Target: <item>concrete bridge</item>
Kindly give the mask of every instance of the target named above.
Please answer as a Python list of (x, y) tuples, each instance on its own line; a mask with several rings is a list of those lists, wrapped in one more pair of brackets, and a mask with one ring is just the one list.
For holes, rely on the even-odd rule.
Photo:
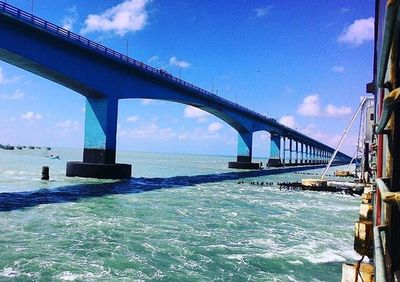
[[(84, 144), (83, 162), (68, 162), (66, 176), (75, 176), (105, 178), (131, 178), (131, 165), (115, 163), (118, 104), (119, 99), (141, 98), (165, 100), (193, 106), (213, 114), (238, 131), (237, 160), (229, 163), (229, 168), (250, 169), (259, 169), (260, 164), (252, 162), (252, 136), (255, 131), (268, 131), (271, 136), (270, 156), (268, 165), (273, 167), (287, 165), (321, 164), (328, 161), (334, 149), (297, 131), (283, 125), (276, 121), (216, 95), (171, 75), (163, 70), (157, 69), (122, 54), (19, 9), (0, 0), (0, 59), (69, 88), (86, 97)], [(339, 152), (336, 158), (337, 162), (350, 161), (351, 157)]]

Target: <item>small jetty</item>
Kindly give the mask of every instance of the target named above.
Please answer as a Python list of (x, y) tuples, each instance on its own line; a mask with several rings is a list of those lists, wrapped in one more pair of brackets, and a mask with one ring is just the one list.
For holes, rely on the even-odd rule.
[(315, 179), (303, 179), (302, 182), (286, 182), (278, 183), (279, 189), (293, 190), (314, 191), (327, 192), (342, 193), (351, 195), (355, 194), (358, 195), (362, 195), (364, 189), (364, 185), (360, 183), (347, 182), (335, 181), (318, 181)]

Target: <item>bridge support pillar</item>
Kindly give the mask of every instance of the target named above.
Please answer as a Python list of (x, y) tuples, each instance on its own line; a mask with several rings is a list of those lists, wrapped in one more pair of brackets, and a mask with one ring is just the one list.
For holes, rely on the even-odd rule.
[(292, 165), (293, 161), (293, 155), (292, 157), (293, 152), (292, 148), (293, 142), (293, 140), (291, 139), (289, 139), (289, 164)]
[(237, 161), (235, 162), (229, 162), (228, 165), (229, 168), (242, 169), (260, 169), (260, 164), (258, 163), (252, 163), (252, 143), (253, 133), (251, 132), (239, 132), (238, 136), (237, 151)]
[(305, 147), (306, 145), (305, 150), (304, 163), (307, 164), (308, 164), (309, 159), (308, 156), (309, 158), (308, 151), (309, 153), (308, 149), (308, 145), (306, 143)]
[(304, 163), (304, 144), (302, 143), (300, 143), (300, 154), (299, 163), (302, 164)]
[(295, 143), (295, 165), (298, 165), (300, 163), (299, 158), (299, 148), (298, 144), (299, 146), (299, 141), (296, 140)]
[(283, 165), (281, 161), (281, 154), (280, 150), (281, 146), (281, 137), (280, 135), (275, 133), (271, 133), (270, 153), (270, 158), (269, 158), (267, 166), (270, 167), (280, 167)]
[(311, 157), (312, 161), (311, 162), (312, 164), (316, 164), (316, 149), (315, 147), (311, 147)]
[(131, 178), (131, 165), (125, 164), (115, 164), (116, 146), (117, 118), (118, 114), (118, 100), (113, 100), (105, 98), (87, 98), (85, 110), (85, 124), (83, 162), (67, 162), (66, 176), (73, 176), (108, 179), (127, 179)]

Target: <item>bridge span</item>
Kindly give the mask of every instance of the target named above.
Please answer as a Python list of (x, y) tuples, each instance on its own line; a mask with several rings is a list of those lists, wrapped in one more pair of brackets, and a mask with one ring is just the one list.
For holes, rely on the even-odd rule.
[[(266, 131), (271, 135), (269, 166), (298, 165), (327, 163), (333, 153), (334, 149), (295, 130), (285, 126), (272, 119), (216, 95), (165, 72), (136, 60), (17, 8), (0, 0), (0, 59), (11, 64), (55, 82), (77, 92), (86, 97), (86, 102), (83, 162), (68, 162), (67, 167), (67, 176), (75, 176), (105, 178), (131, 178), (131, 164), (116, 164), (116, 143), (118, 104), (119, 99), (142, 98), (164, 100), (190, 105), (211, 113), (230, 125), (238, 132), (237, 155), (236, 161), (228, 163), (230, 168), (249, 169), (259, 169), (260, 165), (252, 162), (252, 142), (253, 132)], [(350, 161), (351, 157), (339, 152), (334, 160), (340, 162)]]

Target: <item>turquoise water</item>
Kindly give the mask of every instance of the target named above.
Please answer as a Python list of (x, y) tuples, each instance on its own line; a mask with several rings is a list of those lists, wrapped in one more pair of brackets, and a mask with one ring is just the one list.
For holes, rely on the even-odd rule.
[[(270, 182), (292, 181), (300, 179), (302, 175), (294, 173), (271, 175), (241, 175), (226, 169), (229, 157), (179, 155), (124, 152), (118, 154), (118, 162), (133, 163), (133, 180), (123, 182), (93, 180), (65, 177), (65, 163), (69, 160), (80, 160), (82, 152), (78, 150), (54, 149), (50, 152), (42, 150), (0, 151), (0, 280), (23, 281), (39, 280), (44, 281), (124, 281), (141, 280), (188, 281), (340, 281), (342, 261), (358, 258), (353, 250), (353, 223), (357, 218), (360, 198), (340, 194), (280, 191), (276, 186), (251, 186), (249, 181)], [(49, 165), (51, 181), (40, 181), (42, 165)], [(44, 157), (48, 153), (60, 155), (61, 160), (51, 160)]]

